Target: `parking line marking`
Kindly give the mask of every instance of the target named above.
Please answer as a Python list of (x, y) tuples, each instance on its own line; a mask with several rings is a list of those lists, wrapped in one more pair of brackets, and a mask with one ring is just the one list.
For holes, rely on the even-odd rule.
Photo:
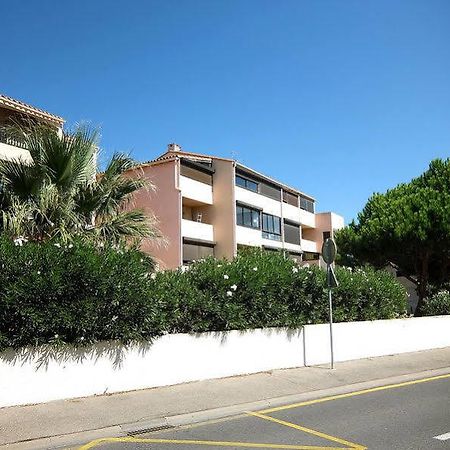
[(438, 440), (445, 441), (450, 439), (450, 432), (447, 433), (433, 437), (433, 438)]
[(289, 422), (282, 420), (263, 414), (256, 412), (248, 412), (247, 414), (261, 418), (270, 421), (274, 422), (278, 424), (293, 428), (306, 433), (340, 444), (348, 446), (347, 448), (362, 450), (366, 449), (366, 447), (359, 444), (353, 443), (344, 439), (326, 434), (322, 432), (311, 429)]
[(103, 438), (95, 440), (79, 448), (79, 450), (88, 450), (104, 443), (127, 443), (172, 444), (193, 445), (212, 446), (229, 447), (252, 448), (281, 449), (290, 450), (348, 450), (347, 448), (337, 447), (309, 446), (282, 444), (255, 443), (247, 442), (209, 441), (172, 439), (151, 439), (127, 437), (117, 438)]
[(342, 394), (301, 402), (262, 410), (258, 411), (259, 413), (264, 414), (300, 407), (306, 406), (329, 401), (356, 396), (362, 395), (375, 392), (407, 386), (438, 380), (450, 378), (450, 374), (444, 374), (446, 375), (441, 375), (427, 378), (388, 385)]

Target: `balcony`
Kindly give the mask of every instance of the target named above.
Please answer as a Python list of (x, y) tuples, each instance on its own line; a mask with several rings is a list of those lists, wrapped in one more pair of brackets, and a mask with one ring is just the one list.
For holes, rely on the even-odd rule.
[(189, 199), (194, 200), (201, 203), (206, 204), (213, 205), (213, 199), (212, 186), (208, 184), (180, 175), (180, 189), (183, 197)]
[(316, 218), (314, 213), (309, 212), (302, 209), (300, 209), (300, 223), (308, 227), (315, 228), (316, 226)]
[(309, 240), (305, 239), (301, 239), (301, 249), (305, 252), (317, 253), (319, 251), (317, 247), (318, 247), (316, 242), (314, 241)]
[(11, 138), (7, 136), (4, 132), (0, 130), (0, 159), (5, 159), (9, 160), (14, 159), (19, 159), (30, 160), (30, 155), (28, 151), (23, 144), (19, 141)]
[(7, 135), (4, 131), (0, 129), (0, 143), (6, 144), (10, 146), (19, 148), (26, 149), (26, 147), (24, 143), (17, 139), (15, 139)]
[(299, 207), (294, 206), (287, 203), (283, 203), (283, 217), (288, 220), (292, 221), (298, 224), (299, 223), (301, 222), (301, 212), (302, 212)]
[(284, 245), (284, 249), (289, 251), (300, 252), (303, 250), (304, 250), (301, 245), (297, 244), (289, 243), (290, 242), (285, 242)]
[(193, 220), (182, 219), (181, 229), (182, 237), (188, 238), (193, 240), (205, 242), (214, 242), (214, 236), (213, 225), (200, 222), (192, 221)]

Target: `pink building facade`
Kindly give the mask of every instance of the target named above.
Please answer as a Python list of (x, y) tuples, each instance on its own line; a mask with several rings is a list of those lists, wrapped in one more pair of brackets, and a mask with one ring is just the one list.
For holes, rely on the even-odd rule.
[(230, 259), (234, 258), (241, 247), (258, 247), (275, 251), (281, 251), (300, 262), (320, 264), (320, 250), (324, 239), (344, 226), (344, 218), (334, 213), (316, 213), (314, 198), (245, 166), (234, 160), (183, 151), (177, 144), (170, 144), (167, 152), (153, 161), (140, 165), (138, 171), (156, 186), (156, 192), (141, 191), (136, 197), (133, 205), (155, 215), (159, 221), (160, 230), (167, 240), (166, 245), (157, 245), (151, 242), (143, 242), (143, 250), (153, 255), (162, 269), (173, 269), (182, 265), (207, 256)]

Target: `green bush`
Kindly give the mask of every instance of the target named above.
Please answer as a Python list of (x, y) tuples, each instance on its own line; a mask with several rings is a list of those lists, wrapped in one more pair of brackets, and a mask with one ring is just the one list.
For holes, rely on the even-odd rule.
[(20, 246), (7, 239), (0, 239), (0, 348), (63, 342), (80, 344), (112, 339), (118, 339), (124, 342), (141, 339), (146, 339), (158, 334), (161, 327), (158, 321), (157, 304), (148, 301), (152, 282), (146, 278), (153, 265), (152, 260), (136, 250), (126, 250), (109, 248), (97, 248), (78, 242), (64, 246), (56, 242), (39, 244), (27, 243)]
[[(250, 250), (240, 254), (233, 262), (206, 259), (174, 272), (159, 273), (156, 277), (153, 296), (164, 309), (164, 315), (171, 324), (167, 332), (194, 332), (280, 326), (294, 327), (309, 323), (322, 323), (328, 321), (328, 301), (325, 271), (315, 266), (301, 268), (280, 253)], [(387, 272), (367, 268), (355, 270), (337, 267), (336, 274), (340, 284), (333, 292), (335, 321), (389, 319), (406, 315), (407, 303), (405, 289)]]
[[(301, 268), (279, 253), (254, 250), (243, 252), (232, 262), (210, 258), (176, 270), (150, 274), (153, 268), (152, 260), (136, 250), (123, 250), (110, 247), (96, 248), (81, 242), (66, 246), (51, 242), (42, 244), (30, 243), (19, 246), (6, 239), (0, 239), (0, 349), (47, 343), (71, 343), (79, 345), (105, 340), (118, 340), (125, 343), (136, 340), (147, 340), (165, 333), (214, 331), (268, 327), (296, 327), (310, 323), (322, 323), (328, 321), (328, 302), (325, 271), (315, 266)], [(351, 270), (337, 267), (336, 274), (340, 284), (333, 292), (335, 321), (345, 321), (385, 319), (406, 315), (406, 291), (389, 273), (368, 268)]]
[(450, 290), (443, 289), (436, 292), (424, 301), (423, 314), (427, 316), (436, 315), (450, 315)]

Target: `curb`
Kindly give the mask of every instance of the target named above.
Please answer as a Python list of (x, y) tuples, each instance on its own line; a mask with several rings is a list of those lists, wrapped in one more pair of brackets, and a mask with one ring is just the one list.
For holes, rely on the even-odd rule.
[(299, 394), (266, 399), (224, 407), (170, 416), (144, 421), (126, 423), (94, 430), (88, 430), (76, 433), (56, 436), (52, 436), (2, 445), (0, 449), (19, 450), (38, 450), (64, 448), (74, 448), (94, 440), (104, 438), (132, 436), (145, 433), (216, 420), (230, 418), (236, 418), (244, 416), (246, 411), (254, 411), (271, 408), (292, 403), (297, 403), (319, 398), (344, 394), (386, 385), (418, 380), (424, 378), (450, 374), (450, 367), (428, 370), (415, 373), (341, 386)]

